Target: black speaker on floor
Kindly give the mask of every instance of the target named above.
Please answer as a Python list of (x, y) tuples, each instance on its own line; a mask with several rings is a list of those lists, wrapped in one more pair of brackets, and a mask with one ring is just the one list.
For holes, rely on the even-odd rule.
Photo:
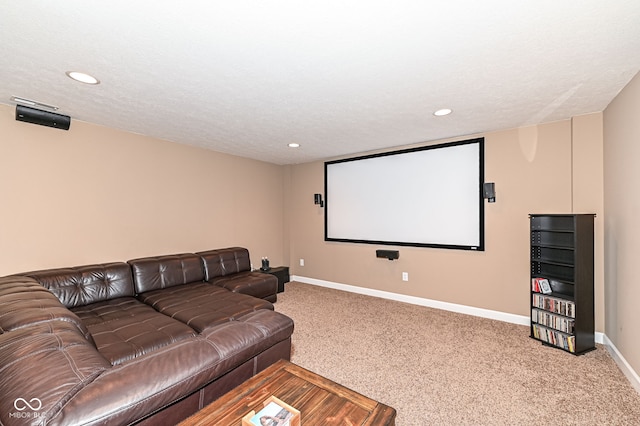
[(70, 126), (70, 117), (68, 116), (19, 105), (16, 105), (16, 120), (60, 129), (68, 130)]

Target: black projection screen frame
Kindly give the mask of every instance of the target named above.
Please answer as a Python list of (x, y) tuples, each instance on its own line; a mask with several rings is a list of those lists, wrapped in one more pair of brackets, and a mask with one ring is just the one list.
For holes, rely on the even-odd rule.
[[(484, 251), (484, 201), (482, 188), (484, 181), (484, 137), (467, 140), (392, 151), (325, 162), (325, 213), (324, 217), (325, 241), (403, 246), (426, 247), (463, 250)], [(358, 167), (372, 169), (374, 165), (391, 160), (391, 164), (409, 159), (408, 163), (419, 161), (432, 162), (440, 156), (445, 159), (451, 156), (456, 157), (456, 151), (460, 151), (465, 158), (463, 163), (454, 165), (444, 173), (452, 173), (454, 177), (465, 175), (465, 179), (462, 197), (469, 213), (466, 219), (465, 227), (471, 236), (462, 238), (466, 241), (447, 241), (447, 238), (430, 240), (426, 238), (416, 241), (405, 238), (372, 238), (349, 235), (350, 230), (349, 226), (342, 226), (342, 234), (332, 228), (336, 214), (342, 213), (340, 220), (355, 213), (351, 223), (356, 228), (360, 226), (360, 219), (364, 219), (381, 203), (386, 203), (384, 193), (375, 195), (369, 199), (358, 201), (359, 194), (349, 198), (348, 190), (343, 194), (343, 187), (352, 187), (348, 184), (338, 186), (334, 181), (334, 175), (339, 175), (354, 163)], [(381, 177), (375, 176), (372, 182), (355, 182), (354, 187), (361, 185), (366, 188), (363, 192), (371, 191), (376, 180), (385, 178), (384, 187), (396, 177), (380, 170)], [(402, 211), (398, 210), (392, 217), (385, 218), (385, 229), (391, 224), (405, 221)], [(412, 195), (418, 202), (429, 203), (430, 193)], [(458, 211), (444, 212), (440, 211), (437, 215), (454, 218), (463, 213), (458, 207)], [(443, 206), (434, 204), (428, 208), (435, 210), (442, 210)], [(345, 208), (344, 203), (361, 203), (350, 208)], [(335, 212), (332, 204), (342, 204), (339, 211)], [(406, 204), (404, 211), (413, 211), (413, 205)], [(477, 164), (469, 164), (476, 156), (477, 149)], [(404, 168), (399, 174), (409, 174)], [(434, 169), (441, 167), (440, 160)], [(424, 177), (423, 170), (416, 171)], [(416, 217), (411, 220), (421, 220), (422, 217)], [(409, 186), (418, 184), (414, 180)], [(461, 186), (456, 181), (453, 186)], [(396, 191), (386, 190), (387, 194)], [(455, 167), (462, 167), (457, 172)]]

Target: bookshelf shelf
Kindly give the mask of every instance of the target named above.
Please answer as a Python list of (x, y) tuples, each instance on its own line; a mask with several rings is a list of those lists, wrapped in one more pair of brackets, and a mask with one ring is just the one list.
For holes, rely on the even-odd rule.
[[(531, 290), (531, 337), (545, 344), (556, 347), (577, 355), (595, 349), (594, 332), (594, 214), (560, 214), (548, 215), (530, 214), (531, 254), (530, 266)], [(545, 295), (541, 285), (542, 279), (550, 288)]]

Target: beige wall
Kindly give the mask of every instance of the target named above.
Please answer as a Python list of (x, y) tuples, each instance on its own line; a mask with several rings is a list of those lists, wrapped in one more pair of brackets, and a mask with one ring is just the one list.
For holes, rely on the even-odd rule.
[(640, 73), (634, 78), (609, 105), (604, 112), (604, 197), (606, 213), (605, 228), (605, 241), (606, 311), (606, 334), (636, 372), (640, 372), (640, 310), (638, 306), (640, 299), (640, 281), (638, 277), (638, 260), (637, 256), (640, 252), (640, 194), (638, 190), (640, 179)]
[[(305, 277), (516, 314), (529, 316), (529, 213), (598, 213), (598, 221), (602, 221), (602, 147), (601, 114), (592, 114), (570, 120), (485, 134), (485, 180), (496, 183), (497, 203), (485, 204), (485, 252), (479, 252), (425, 248), (397, 247), (401, 253), (398, 262), (375, 258), (376, 245), (325, 242), (323, 238), (323, 210), (312, 203), (312, 193), (323, 192), (323, 161), (291, 166), (289, 207), (297, 213), (290, 218), (290, 263), (293, 274)], [(596, 294), (600, 294), (596, 311), (596, 329), (604, 332), (602, 273), (596, 280)], [(409, 272), (409, 283), (401, 280), (401, 272)], [(596, 270), (602, 271), (603, 259), (597, 258)], [(305, 266), (299, 266), (299, 258), (305, 259)], [(583, 189), (593, 184), (593, 192)]]
[(603, 124), (603, 117), (602, 112), (574, 117), (572, 121), (572, 137), (573, 141), (572, 152), (572, 211), (576, 213), (595, 213), (595, 268), (594, 273), (595, 285), (594, 294), (596, 326), (596, 330), (605, 332), (605, 318), (604, 231), (605, 216), (604, 205)]
[(269, 256), (273, 265), (284, 263), (283, 200), (283, 167), (227, 155), (76, 121), (65, 131), (15, 121), (14, 108), (0, 104), (0, 276), (27, 270), (125, 260), (136, 257), (194, 251), (238, 245), (249, 248), (254, 265), (259, 265), (261, 256)]
[[(0, 105), (0, 191), (3, 207), (0, 211), (0, 275), (36, 269), (120, 260), (156, 254), (186, 252), (236, 245), (248, 246), (255, 265), (261, 256), (269, 256), (273, 264), (288, 264), (295, 275), (528, 316), (529, 262), (528, 213), (596, 212), (596, 329), (604, 332), (604, 232), (602, 150), (602, 114), (598, 113), (549, 124), (485, 133), (485, 180), (496, 182), (497, 203), (486, 204), (485, 252), (400, 247), (401, 259), (393, 262), (375, 258), (376, 245), (333, 243), (323, 241), (323, 209), (313, 204), (311, 194), (323, 192), (323, 162), (286, 166), (278, 166), (74, 121), (69, 132), (14, 121), (14, 108)], [(401, 272), (409, 272), (410, 282), (401, 281)], [(299, 267), (299, 258), (305, 258), (305, 267)]]

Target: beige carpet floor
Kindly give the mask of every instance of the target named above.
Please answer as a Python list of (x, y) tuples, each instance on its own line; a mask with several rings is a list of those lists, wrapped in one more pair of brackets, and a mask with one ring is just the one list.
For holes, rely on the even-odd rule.
[(397, 409), (397, 426), (424, 425), (640, 425), (640, 396), (627, 380), (603, 346), (580, 357), (542, 345), (529, 337), (529, 327), (465, 315), (295, 282), (286, 284), (286, 291), (278, 295), (276, 310), (290, 316), (295, 322), (292, 358), (293, 362)]

